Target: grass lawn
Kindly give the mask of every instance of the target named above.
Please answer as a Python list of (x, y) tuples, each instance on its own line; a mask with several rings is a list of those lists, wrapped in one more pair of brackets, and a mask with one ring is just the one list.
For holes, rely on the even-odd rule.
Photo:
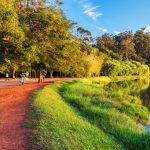
[(67, 81), (61, 84), (50, 85), (41, 90), (34, 93), (31, 103), (31, 108), (27, 116), (26, 127), (33, 129), (32, 136), (30, 140), (30, 149), (55, 150), (65, 150), (63, 149), (72, 150), (120, 150), (126, 149), (133, 150), (150, 150), (150, 134), (145, 133), (144, 127), (139, 123), (146, 124), (148, 117), (148, 109), (141, 105), (141, 101), (137, 97), (129, 95), (126, 97), (122, 91), (115, 92), (110, 88), (108, 93), (108, 89), (104, 86), (110, 82), (110, 79), (102, 77), (105, 82), (100, 84), (100, 78), (94, 79), (84, 79), (71, 81)]

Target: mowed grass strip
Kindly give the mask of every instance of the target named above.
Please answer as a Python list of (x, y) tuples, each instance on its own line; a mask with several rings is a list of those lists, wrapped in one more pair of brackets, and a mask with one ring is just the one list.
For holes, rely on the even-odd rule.
[(27, 120), (26, 125), (28, 128), (32, 129), (32, 136), (30, 140), (30, 149), (51, 150), (107, 150), (116, 150), (123, 149), (122, 145), (117, 142), (114, 137), (106, 133), (96, 126), (90, 123), (84, 118), (79, 115), (79, 113), (63, 100), (59, 93), (58, 89), (60, 89), (64, 84), (60, 84), (58, 85), (51, 85), (35, 93), (34, 93), (32, 101), (31, 108), (27, 116)]

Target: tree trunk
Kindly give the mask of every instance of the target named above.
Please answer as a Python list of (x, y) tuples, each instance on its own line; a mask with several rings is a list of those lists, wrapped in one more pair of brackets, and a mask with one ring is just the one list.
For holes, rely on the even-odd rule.
[(13, 68), (13, 80), (15, 77), (15, 70)]
[(39, 79), (39, 81), (37, 82), (42, 83), (43, 81), (43, 71), (40, 67)]
[(53, 78), (53, 70), (50, 70), (50, 78)]
[(34, 77), (37, 78), (36, 74), (36, 70), (34, 73)]
[(32, 70), (30, 68), (29, 77), (30, 78), (32, 78)]
[(60, 70), (59, 75), (60, 73), (60, 79), (62, 76), (62, 72)]
[(18, 73), (16, 71), (16, 79), (18, 77)]

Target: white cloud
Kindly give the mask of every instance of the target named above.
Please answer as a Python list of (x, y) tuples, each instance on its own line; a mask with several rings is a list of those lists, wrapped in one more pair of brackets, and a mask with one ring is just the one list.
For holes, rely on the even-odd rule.
[(103, 14), (95, 10), (101, 6), (93, 6), (90, 2), (89, 4), (89, 0), (79, 0), (79, 3), (82, 3), (81, 7), (82, 6), (84, 10), (83, 14), (84, 12), (86, 14), (93, 19), (95, 21), (96, 21), (98, 17), (102, 16)]
[(104, 32), (108, 32), (108, 29), (99, 27), (98, 28), (100, 31), (106, 33)]
[(94, 6), (94, 7), (89, 4), (84, 4), (82, 7), (85, 9), (84, 12), (86, 14), (90, 17), (95, 21), (97, 20), (97, 17), (102, 16), (102, 13), (96, 12), (96, 9), (100, 7), (101, 6)]
[(146, 33), (150, 33), (150, 25), (149, 25), (145, 27), (144, 32)]
[(109, 31), (107, 30), (109, 29), (104, 28), (94, 25), (92, 25), (93, 27), (98, 29), (99, 30), (104, 33)]
[(87, 8), (91, 7), (91, 5), (87, 3), (88, 4), (83, 4), (82, 7), (86, 9), (89, 9)]
[(90, 11), (94, 11), (95, 9), (100, 7), (101, 6), (97, 6), (93, 7), (88, 4), (87, 6), (86, 4), (82, 6), (85, 8), (88, 8), (84, 11), (86, 12)]
[(92, 6), (88, 4), (84, 4), (83, 7), (84, 9), (85, 7), (85, 9), (84, 13), (91, 17), (92, 19), (96, 21), (97, 19), (97, 17), (102, 16), (102, 13), (96, 12), (95, 10), (101, 6), (97, 6), (93, 7)]
[(114, 34), (118, 34), (117, 35), (121, 33), (122, 32), (116, 31), (114, 31)]

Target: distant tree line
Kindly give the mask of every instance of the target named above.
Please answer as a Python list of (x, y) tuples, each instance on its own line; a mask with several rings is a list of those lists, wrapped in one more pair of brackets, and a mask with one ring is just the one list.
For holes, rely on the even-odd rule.
[(107, 60), (106, 58), (104, 65), (103, 63), (102, 74), (105, 75), (111, 76), (126, 75), (148, 75), (149, 73), (149, 69), (148, 65), (150, 64), (150, 33), (146, 33), (144, 28), (141, 29), (135, 32), (135, 34), (134, 34), (130, 31), (121, 33), (117, 35), (113, 35), (105, 34), (100, 37), (99, 36), (96, 40), (96, 44), (94, 46), (98, 48), (99, 50), (100, 51), (107, 55)]
[(139, 30), (134, 34), (130, 31), (121, 33), (117, 35), (113, 35), (105, 34), (100, 37), (99, 36), (96, 40), (96, 45), (95, 45), (98, 49), (112, 58), (119, 60), (124, 60), (129, 59), (138, 61), (142, 63), (146, 63), (149, 64), (150, 62), (150, 33), (146, 33), (145, 30), (145, 28), (143, 28)]
[[(149, 33), (145, 33), (143, 29), (139, 30), (133, 36), (132, 32), (125, 32), (115, 36), (105, 34), (95, 40), (92, 36), (91, 32), (81, 27), (77, 28), (77, 24), (67, 19), (64, 14), (61, 8), (62, 2), (58, 0), (1, 0), (0, 3), (0, 73), (8, 73), (12, 74), (13, 78), (21, 71), (30, 70), (39, 77), (39, 82), (42, 82), (42, 75), (43, 71), (49, 72), (50, 77), (52, 77), (54, 73), (58, 72), (60, 76), (81, 77), (100, 76), (100, 71), (103, 67), (106, 61), (110, 59), (114, 59), (120, 61), (124, 61), (125, 59), (138, 61), (142, 63), (150, 63), (150, 37)], [(77, 29), (77, 37), (73, 33), (76, 27)]]

